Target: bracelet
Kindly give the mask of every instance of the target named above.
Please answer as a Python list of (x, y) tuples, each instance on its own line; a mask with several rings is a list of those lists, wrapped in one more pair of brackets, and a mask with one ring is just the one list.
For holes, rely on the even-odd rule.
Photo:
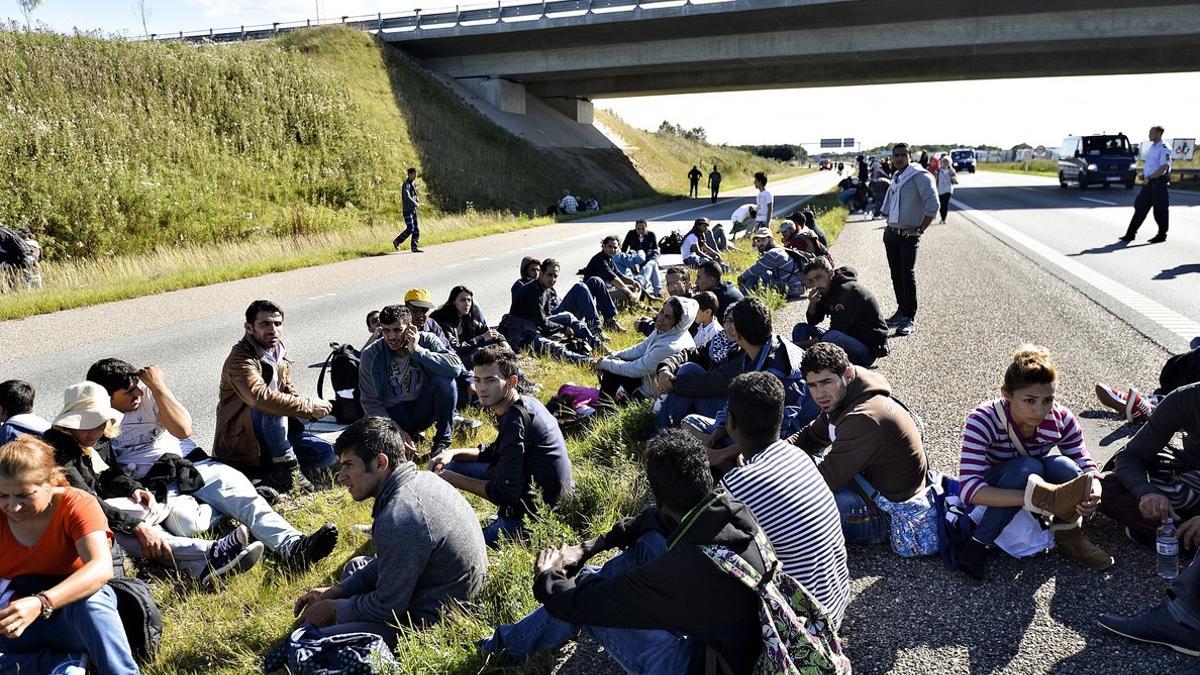
[(44, 593), (38, 593), (34, 596), (40, 601), (42, 607), (41, 616), (42, 619), (49, 619), (53, 613), (55, 609), (52, 602), (49, 599)]

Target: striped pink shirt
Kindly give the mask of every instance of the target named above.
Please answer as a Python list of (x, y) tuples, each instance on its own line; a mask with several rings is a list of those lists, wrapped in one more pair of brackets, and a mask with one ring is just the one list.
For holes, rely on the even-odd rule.
[[(986, 485), (984, 474), (991, 468), (1021, 456), (1009, 437), (1004, 420), (998, 417), (993, 400), (979, 406), (968, 415), (964, 431), (959, 473), (961, 499), (966, 503), (971, 503), (975, 492)], [(1097, 472), (1097, 467), (1087, 451), (1082, 431), (1074, 415), (1062, 405), (1055, 403), (1050, 413), (1042, 420), (1032, 439), (1019, 439), (1031, 457), (1040, 458), (1049, 455), (1055, 446), (1062, 455), (1074, 460), (1083, 472)], [(1011, 423), (1008, 404), (1000, 398), (1005, 413)]]

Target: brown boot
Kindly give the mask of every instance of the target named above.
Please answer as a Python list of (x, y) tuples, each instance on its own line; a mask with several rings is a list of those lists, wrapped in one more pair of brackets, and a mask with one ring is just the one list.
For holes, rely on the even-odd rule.
[(1025, 509), (1033, 513), (1056, 517), (1066, 522), (1077, 522), (1080, 517), (1075, 507), (1090, 497), (1093, 476), (1089, 473), (1085, 473), (1068, 482), (1058, 485), (1050, 484), (1039, 475), (1030, 475), (1025, 490)]
[(1077, 561), (1093, 571), (1097, 571), (1105, 569), (1114, 563), (1114, 559), (1105, 551), (1091, 542), (1083, 536), (1080, 527), (1073, 527), (1069, 529), (1055, 530), (1054, 534), (1057, 548), (1062, 555)]

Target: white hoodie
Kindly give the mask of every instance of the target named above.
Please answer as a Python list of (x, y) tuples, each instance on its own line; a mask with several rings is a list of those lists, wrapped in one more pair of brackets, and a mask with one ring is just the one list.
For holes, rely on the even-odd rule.
[(654, 396), (657, 386), (655, 380), (658, 364), (667, 358), (696, 345), (689, 331), (698, 311), (698, 304), (694, 299), (676, 296), (672, 298), (680, 302), (683, 312), (679, 321), (668, 331), (661, 333), (656, 329), (646, 339), (634, 346), (602, 359), (599, 365), (603, 370), (627, 377), (642, 377), (642, 385), (639, 390), (646, 396)]

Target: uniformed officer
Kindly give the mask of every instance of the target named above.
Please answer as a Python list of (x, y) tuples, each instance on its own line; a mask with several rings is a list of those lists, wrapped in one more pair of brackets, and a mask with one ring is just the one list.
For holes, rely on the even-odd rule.
[(1149, 138), (1152, 144), (1147, 154), (1143, 170), (1143, 184), (1134, 204), (1135, 210), (1126, 233), (1120, 240), (1126, 242), (1132, 242), (1138, 229), (1142, 224), (1152, 206), (1158, 233), (1148, 241), (1152, 243), (1166, 242), (1168, 227), (1168, 180), (1171, 167), (1171, 148), (1162, 142), (1164, 130), (1162, 126), (1154, 126), (1149, 129)]

